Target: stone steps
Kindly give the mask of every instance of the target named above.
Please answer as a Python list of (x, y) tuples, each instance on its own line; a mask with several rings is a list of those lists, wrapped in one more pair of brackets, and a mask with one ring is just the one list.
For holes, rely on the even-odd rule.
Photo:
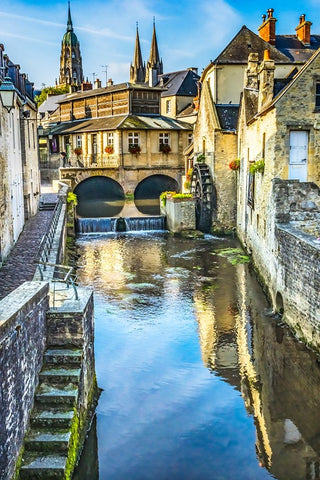
[(27, 454), (24, 460), (24, 464), (21, 468), (19, 474), (21, 480), (63, 480), (64, 478), (65, 469), (67, 460), (67, 456), (56, 455), (38, 456), (33, 453), (31, 454)]
[(65, 478), (65, 471), (70, 443), (72, 422), (74, 418), (78, 395), (78, 387), (81, 373), (82, 351), (78, 349), (68, 348), (49, 348), (44, 355), (43, 368), (39, 375), (39, 384), (35, 396), (35, 403), (30, 420), (30, 428), (24, 442), (24, 453), (19, 474), (21, 480), (61, 480)]
[(71, 423), (74, 413), (72, 409), (54, 408), (42, 408), (38, 408), (33, 410), (30, 422), (32, 427), (36, 427), (40, 428), (44, 427), (48, 427), (55, 428), (53, 427), (65, 428), (70, 427)]

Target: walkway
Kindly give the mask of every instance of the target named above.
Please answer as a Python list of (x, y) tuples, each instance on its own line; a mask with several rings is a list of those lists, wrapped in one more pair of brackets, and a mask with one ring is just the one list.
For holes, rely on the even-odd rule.
[[(0, 270), (0, 300), (10, 293), (24, 282), (32, 280), (36, 270), (36, 266), (35, 262), (42, 237), (46, 232), (50, 223), (53, 211), (51, 210), (41, 210), (33, 217), (27, 221), (23, 230), (17, 242), (11, 252), (6, 262)], [(45, 203), (51, 203), (53, 199), (56, 202), (56, 195), (52, 194), (46, 194), (41, 196)]]

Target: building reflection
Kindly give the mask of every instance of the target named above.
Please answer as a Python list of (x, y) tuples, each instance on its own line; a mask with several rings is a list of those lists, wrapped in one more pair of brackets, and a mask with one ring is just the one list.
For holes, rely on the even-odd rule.
[(96, 415), (94, 417), (91, 428), (88, 434), (80, 460), (78, 465), (73, 475), (73, 480), (99, 480), (98, 446), (97, 433), (97, 428)]
[[(195, 314), (199, 325), (199, 337), (204, 365), (241, 391), (247, 411), (253, 416), (256, 429), (256, 450), (259, 464), (267, 469), (277, 480), (320, 480), (320, 424), (318, 420), (320, 382), (320, 364), (317, 355), (309, 351), (293, 337), (289, 330), (274, 319), (263, 313), (267, 306), (254, 277), (250, 274), (246, 266), (238, 266), (234, 283), (220, 289), (208, 292), (204, 292), (200, 289), (194, 293)], [(230, 304), (227, 314), (225, 307), (219, 309), (220, 295), (224, 295), (224, 301), (228, 301), (230, 292), (233, 288), (237, 293), (237, 302)], [(230, 295), (231, 302), (234, 297)]]

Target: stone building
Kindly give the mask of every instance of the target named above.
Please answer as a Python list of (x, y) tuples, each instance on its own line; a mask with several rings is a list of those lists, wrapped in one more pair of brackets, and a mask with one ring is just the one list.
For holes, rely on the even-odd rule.
[(276, 78), (285, 78), (295, 67), (298, 71), (320, 46), (320, 35), (310, 35), (311, 23), (301, 16), (295, 35), (276, 35), (276, 19), (273, 15), (273, 9), (269, 9), (267, 15), (263, 15), (263, 22), (259, 29), (258, 36), (244, 25), (237, 34), (215, 60), (206, 67), (201, 77), (201, 92), (198, 116), (194, 132), (194, 159), (203, 154), (209, 167), (215, 188), (213, 224), (219, 228), (234, 227), (236, 223), (236, 194), (235, 173), (228, 168), (229, 163), (238, 158), (237, 147), (238, 142), (237, 131), (237, 122), (244, 75), (247, 69), (248, 54), (257, 53), (259, 63), (263, 60), (264, 52), (268, 51), (274, 62), (275, 70), (274, 74)]
[(23, 228), (25, 221), (36, 213), (38, 208), (40, 192), (40, 183), (38, 159), (37, 120), (36, 104), (33, 99), (33, 85), (27, 78), (26, 74), (20, 72), (20, 66), (12, 62), (4, 52), (4, 46), (0, 43), (0, 90), (8, 89), (13, 92), (13, 104), (7, 107), (0, 102), (0, 169), (1, 173), (0, 194), (0, 263), (5, 260), (14, 244), (17, 240)]
[(320, 103), (319, 99), (320, 85), (320, 48), (298, 72), (295, 68), (283, 79), (275, 79), (275, 62), (266, 50), (264, 59), (260, 64), (257, 54), (250, 54), (241, 105), (238, 131), (240, 167), (238, 182), (237, 214), (237, 229), (240, 238), (252, 253), (254, 261), (266, 283), (275, 309), (284, 310), (288, 323), (311, 343), (320, 343), (319, 329), (316, 322), (319, 318), (320, 306), (317, 289), (320, 261), (320, 249), (316, 239), (320, 236), (320, 161)]
[(61, 46), (60, 65), (59, 85), (71, 85), (77, 87), (79, 87), (84, 80), (82, 66), (82, 59), (80, 49), (80, 44), (76, 35), (74, 32), (71, 16), (70, 5), (70, 0), (68, 3), (68, 11), (67, 30), (63, 37)]

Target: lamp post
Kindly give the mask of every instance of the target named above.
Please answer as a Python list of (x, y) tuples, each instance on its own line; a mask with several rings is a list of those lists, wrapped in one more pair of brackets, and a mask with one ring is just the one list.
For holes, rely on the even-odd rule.
[(15, 97), (16, 89), (13, 83), (12, 82), (10, 77), (5, 77), (0, 86), (0, 96), (3, 107), (5, 107), (8, 112), (12, 111), (11, 110), (14, 106), (14, 101)]

